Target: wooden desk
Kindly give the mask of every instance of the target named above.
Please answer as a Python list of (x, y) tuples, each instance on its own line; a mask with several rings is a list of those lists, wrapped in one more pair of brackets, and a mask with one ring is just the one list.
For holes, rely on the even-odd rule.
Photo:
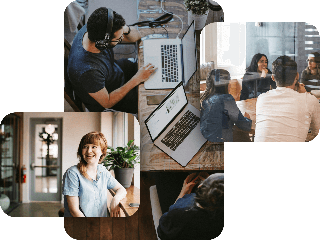
[(251, 129), (254, 130), (255, 130), (256, 118), (256, 106), (257, 98), (251, 98), (253, 99), (249, 99), (240, 101), (236, 101), (236, 103), (239, 109), (244, 116), (245, 112), (247, 112), (250, 116), (251, 121), (252, 119), (252, 124)]
[[(173, 90), (146, 90), (142, 83), (138, 88), (139, 93), (138, 118), (140, 123), (141, 151), (141, 171), (160, 170), (223, 170), (224, 166), (223, 143), (213, 143), (207, 142), (199, 151), (188, 164), (186, 167), (183, 167), (166, 154), (164, 153), (154, 145), (150, 137), (144, 122), (146, 119), (158, 105), (147, 105), (147, 101), (146, 97), (149, 95), (168, 95)], [(197, 52), (198, 70), (185, 87), (185, 91), (188, 99), (188, 103), (189, 103), (200, 110), (200, 100), (199, 102), (200, 93), (200, 31), (196, 31)], [(166, 0), (163, 4), (164, 9), (169, 12), (179, 15), (183, 22), (183, 29), (179, 35), (180, 39), (188, 28), (188, 17), (182, 0)], [(139, 21), (154, 19), (164, 14), (156, 12), (157, 7), (160, 8), (160, 2), (152, 0), (141, 0), (139, 4)], [(168, 32), (169, 38), (175, 38), (180, 31), (181, 27), (181, 22), (177, 17), (173, 17), (174, 21), (170, 22), (164, 26)], [(143, 37), (147, 36), (149, 34), (163, 34), (164, 38), (168, 35), (163, 28), (146, 29), (139, 29)], [(139, 66), (144, 66), (143, 49), (143, 41), (139, 45), (138, 62)], [(153, 12), (147, 12), (151, 9), (151, 5), (155, 11)]]

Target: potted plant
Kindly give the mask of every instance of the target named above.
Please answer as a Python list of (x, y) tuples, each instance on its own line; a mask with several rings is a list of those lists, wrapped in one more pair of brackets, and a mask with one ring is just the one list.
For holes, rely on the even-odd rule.
[(130, 140), (125, 147), (118, 147), (115, 149), (111, 147), (107, 148), (111, 150), (110, 151), (105, 158), (103, 162), (103, 165), (110, 170), (114, 170), (115, 176), (115, 177), (120, 184), (125, 188), (126, 188), (130, 187), (133, 175), (134, 168), (134, 164), (139, 163), (139, 147), (134, 144), (134, 140)]
[(193, 22), (191, 21), (195, 21), (195, 29), (197, 30), (201, 30), (205, 25), (207, 18), (209, 10), (209, 7), (208, 0), (184, 0), (184, 4), (188, 12), (188, 23), (189, 25)]

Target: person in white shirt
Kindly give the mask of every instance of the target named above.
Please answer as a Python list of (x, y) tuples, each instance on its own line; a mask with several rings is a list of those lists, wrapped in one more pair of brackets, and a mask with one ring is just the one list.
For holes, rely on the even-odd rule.
[(306, 140), (309, 129), (311, 128), (314, 133), (318, 134), (320, 126), (320, 104), (317, 98), (306, 91), (303, 84), (298, 82), (299, 78), (299, 74), (297, 72), (297, 64), (289, 56), (280, 56), (272, 63), (272, 79), (277, 83), (277, 88), (262, 94), (258, 97), (256, 107), (256, 119), (255, 142), (303, 142)]

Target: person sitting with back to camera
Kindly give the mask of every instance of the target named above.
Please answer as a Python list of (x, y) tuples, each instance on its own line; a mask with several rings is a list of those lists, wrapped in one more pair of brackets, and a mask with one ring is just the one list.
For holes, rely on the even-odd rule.
[[(241, 93), (240, 100), (245, 100), (249, 98), (252, 98), (257, 97), (262, 93), (266, 92), (272, 89), (276, 88), (276, 83), (272, 81), (271, 76), (271, 71), (267, 68), (268, 66), (268, 60), (266, 55), (264, 54), (258, 53), (253, 56), (250, 66), (246, 69), (246, 72), (244, 76), (243, 75), (242, 88)], [(257, 87), (256, 92), (256, 97), (255, 94), (255, 86)], [(267, 75), (269, 74), (270, 76)], [(258, 80), (253, 80), (256, 79)], [(256, 86), (255, 84), (256, 81)]]
[(137, 85), (147, 80), (156, 69), (152, 64), (147, 64), (137, 71), (137, 63), (126, 59), (115, 60), (113, 49), (119, 42), (135, 42), (139, 40), (141, 36), (137, 28), (125, 25), (125, 21), (122, 16), (111, 10), (103, 7), (95, 10), (90, 16), (86, 24), (77, 34), (74, 39), (69, 56), (68, 67), (68, 75), (75, 92), (90, 112), (101, 112), (109, 108), (119, 111), (136, 114), (138, 110), (138, 100)]
[(206, 91), (201, 98), (202, 99), (200, 117), (200, 129), (202, 134), (208, 141), (213, 142), (231, 142), (234, 140), (233, 135), (234, 124), (235, 125), (244, 131), (249, 132), (251, 129), (252, 122), (248, 113), (244, 113), (244, 117), (241, 112), (238, 108), (235, 101), (234, 97), (230, 94), (228, 92), (229, 83), (219, 84), (222, 86), (216, 86), (220, 80), (215, 82), (218, 74), (222, 81), (222, 75), (225, 80), (230, 81), (230, 75), (228, 71), (221, 69), (214, 69), (208, 74), (207, 81), (207, 86)]
[[(158, 235), (161, 240), (210, 240), (220, 235), (223, 229), (224, 223), (224, 173), (209, 174), (200, 172), (200, 174), (194, 173), (190, 174), (185, 180), (181, 191), (175, 203), (169, 207), (169, 211), (165, 213), (161, 216), (157, 230)], [(200, 183), (194, 192), (193, 189), (198, 183)]]
[(314, 96), (306, 92), (303, 84), (298, 82), (299, 74), (297, 71), (297, 64), (289, 56), (280, 56), (272, 63), (272, 79), (277, 83), (277, 88), (262, 94), (258, 97), (256, 105), (256, 117), (255, 142), (304, 142), (306, 139), (310, 126), (317, 135), (320, 127), (320, 105), (318, 99)]

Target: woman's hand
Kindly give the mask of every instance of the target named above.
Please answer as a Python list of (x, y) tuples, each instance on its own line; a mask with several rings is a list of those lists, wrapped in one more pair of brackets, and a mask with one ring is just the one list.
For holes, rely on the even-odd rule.
[(119, 207), (120, 200), (117, 199), (119, 198), (113, 197), (112, 202), (111, 200), (110, 211), (110, 217), (120, 217), (120, 205)]
[(122, 199), (125, 198), (127, 193), (125, 188), (124, 188), (118, 181), (116, 185), (112, 190), (116, 192), (116, 193), (111, 202), (110, 207), (110, 216), (113, 217), (120, 217), (120, 208), (119, 204)]
[(269, 70), (265, 68), (261, 70), (263, 71), (262, 72), (261, 77), (265, 78), (267, 75), (268, 71)]

